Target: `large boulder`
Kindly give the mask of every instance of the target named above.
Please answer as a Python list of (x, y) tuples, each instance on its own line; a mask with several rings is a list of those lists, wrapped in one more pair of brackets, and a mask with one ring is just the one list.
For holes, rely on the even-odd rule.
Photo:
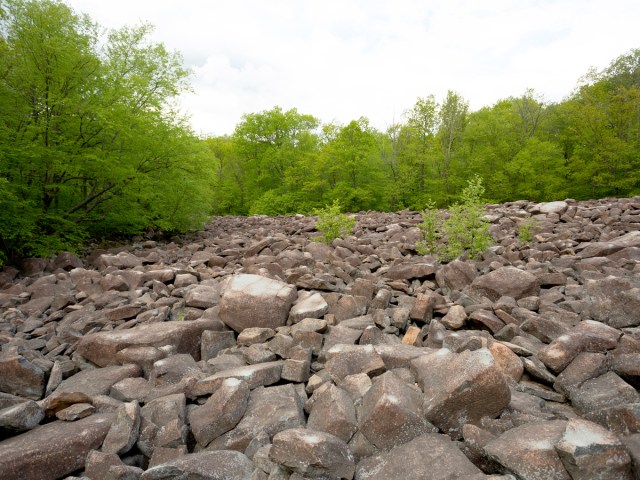
[(0, 442), (0, 470), (2, 478), (28, 480), (53, 480), (62, 478), (84, 466), (86, 455), (92, 450), (100, 447), (111, 426), (114, 414), (96, 414), (74, 422), (57, 421), (37, 427), (30, 431), (20, 435)]
[(478, 423), (483, 416), (497, 417), (510, 402), (510, 391), (501, 369), (496, 363), (490, 351), (485, 348), (473, 351), (466, 351), (456, 354), (446, 349), (441, 349), (435, 353), (422, 356), (412, 361), (411, 365), (418, 383), (424, 392), (424, 407), (425, 417), (442, 431), (453, 436), (460, 436), (463, 425), (467, 423)]
[(354, 458), (346, 443), (337, 437), (328, 433), (300, 428), (292, 428), (277, 433), (273, 438), (273, 443), (269, 453), (270, 460), (308, 478), (327, 479), (342, 479), (351, 480), (355, 472), (355, 463)]
[(486, 297), (495, 302), (502, 296), (506, 296), (518, 299), (539, 294), (540, 286), (536, 276), (530, 273), (517, 268), (508, 266), (499, 268), (487, 274), (475, 278), (471, 285), (472, 291)]
[(361, 480), (396, 479), (407, 480), (433, 480), (469, 478), (473, 475), (482, 473), (446, 435), (432, 433), (422, 435), (383, 454), (373, 456), (360, 461), (357, 466), (356, 479)]
[(119, 364), (116, 354), (123, 349), (131, 347), (158, 347), (169, 346), (174, 347), (176, 353), (184, 353), (189, 354), (199, 361), (201, 352), (200, 341), (202, 333), (206, 330), (220, 331), (224, 329), (224, 325), (217, 319), (200, 319), (191, 321), (175, 321), (145, 324), (129, 329), (98, 332), (84, 336), (79, 343), (77, 350), (80, 355), (101, 367)]
[(255, 468), (252, 462), (242, 453), (233, 451), (203, 451), (196, 453), (188, 454), (171, 461), (153, 467), (142, 473), (141, 480), (161, 480), (184, 479), (213, 480), (245, 480), (252, 478), (252, 474)]
[(219, 306), (219, 317), (227, 325), (238, 333), (242, 332), (245, 328), (256, 327), (270, 328), (274, 329), (285, 325), (292, 305), (297, 297), (297, 290), (294, 286), (262, 276), (249, 274), (240, 274), (230, 278), (223, 290)]

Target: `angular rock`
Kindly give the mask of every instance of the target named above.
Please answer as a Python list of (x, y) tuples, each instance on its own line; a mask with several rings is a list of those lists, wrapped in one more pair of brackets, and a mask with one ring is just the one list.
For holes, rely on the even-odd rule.
[(319, 393), (312, 406), (307, 423), (307, 429), (322, 431), (333, 435), (348, 443), (357, 429), (356, 409), (352, 400), (346, 391), (329, 383), (328, 387)]
[(447, 288), (453, 291), (458, 291), (463, 289), (472, 283), (477, 276), (477, 272), (476, 268), (473, 264), (459, 260), (455, 260), (440, 268), (436, 273), (436, 281), (441, 288)]
[(253, 327), (275, 328), (285, 325), (291, 307), (297, 296), (296, 288), (283, 282), (256, 275), (243, 274), (232, 277), (223, 289), (219, 314), (221, 320), (227, 325), (238, 333), (246, 328)]
[(591, 242), (585, 245), (585, 247), (578, 254), (580, 258), (586, 258), (607, 256), (617, 252), (625, 248), (634, 247), (640, 247), (640, 231), (633, 231), (605, 242)]
[(26, 359), (22, 355), (0, 354), (0, 392), (23, 397), (28, 399), (37, 400), (41, 399), (45, 390), (45, 372), (42, 368)]
[(303, 299), (298, 301), (290, 310), (288, 318), (289, 322), (294, 324), (299, 322), (303, 319), (308, 318), (321, 319), (329, 310), (329, 305), (319, 293), (313, 293)]
[(98, 369), (88, 370), (84, 370), (70, 377), (63, 381), (50, 397), (46, 399), (45, 403), (49, 403), (62, 394), (69, 393), (80, 393), (90, 397), (97, 395), (107, 395), (114, 384), (126, 378), (138, 377), (142, 374), (142, 370), (136, 365), (129, 364), (121, 366), (112, 366)]
[(420, 391), (411, 387), (403, 381), (393, 372), (387, 372), (376, 378), (372, 386), (363, 397), (362, 406), (359, 417), (359, 430), (373, 445), (382, 450), (389, 450), (397, 446), (408, 442), (425, 433), (433, 433), (437, 430), (425, 418), (423, 410), (423, 396)]
[(403, 280), (420, 279), (428, 277), (432, 275), (436, 272), (436, 263), (432, 261), (425, 261), (423, 260), (418, 262), (411, 262), (401, 263), (394, 265), (386, 272), (385, 276), (393, 280)]
[(160, 447), (176, 448), (186, 444), (188, 429), (186, 425), (186, 399), (184, 394), (172, 394), (149, 401), (140, 410), (141, 421), (138, 438), (136, 445), (140, 451), (148, 457), (151, 457), (155, 448)]
[(65, 421), (75, 421), (80, 419), (85, 418), (95, 412), (96, 408), (92, 405), (88, 403), (77, 403), (57, 412), (55, 415), (58, 419)]
[(247, 408), (250, 392), (247, 383), (234, 378), (228, 378), (222, 382), (219, 387), (208, 400), (205, 404), (190, 411), (188, 419), (191, 429), (196, 440), (201, 446), (206, 447), (211, 441), (235, 427), (243, 416)]
[(189, 289), (184, 296), (185, 304), (187, 307), (191, 307), (203, 309), (211, 308), (218, 304), (220, 297), (220, 290), (218, 286), (204, 285), (198, 285)]
[(432, 433), (422, 435), (385, 453), (373, 456), (360, 461), (357, 466), (356, 479), (361, 480), (395, 479), (410, 480), (431, 480), (454, 479), (475, 478), (471, 476), (482, 473), (446, 435)]
[(166, 480), (181, 479), (214, 480), (247, 480), (252, 478), (252, 474), (255, 468), (253, 464), (244, 454), (234, 451), (201, 451), (201, 452), (184, 455), (172, 461), (150, 468), (143, 473), (139, 480)]
[(509, 379), (518, 382), (523, 375), (524, 369), (521, 358), (517, 355), (508, 347), (498, 342), (493, 342), (489, 347), (492, 356), (504, 375)]
[(138, 402), (130, 402), (120, 406), (116, 412), (116, 417), (102, 445), (102, 452), (121, 455), (127, 453), (135, 444), (137, 440), (141, 421), (140, 408)]
[(564, 466), (554, 447), (564, 433), (567, 423), (566, 421), (554, 420), (556, 421), (531, 422), (507, 431), (494, 440), (490, 441), (484, 448), (487, 455), (505, 468), (507, 472), (515, 475), (519, 478), (542, 480), (572, 480)]
[(603, 421), (603, 409), (627, 404), (640, 403), (640, 395), (637, 390), (623, 380), (613, 372), (608, 372), (598, 377), (587, 380), (578, 387), (570, 391), (570, 398), (573, 406), (579, 414), (588, 419), (599, 423)]
[(327, 360), (325, 367), (336, 382), (341, 381), (346, 376), (359, 373), (365, 373), (372, 377), (385, 371), (386, 368), (381, 356), (376, 352), (373, 346), (369, 345), (356, 346), (339, 344), (332, 347), (326, 351), (326, 356)]
[(445, 349), (417, 358), (411, 362), (413, 372), (424, 393), (424, 410), (426, 418), (442, 431), (454, 436), (459, 436), (463, 425), (467, 423), (477, 423), (484, 416), (497, 417), (510, 402), (510, 392), (501, 369), (497, 365), (488, 349), (482, 349), (455, 354)]
[(200, 337), (203, 331), (208, 330), (221, 331), (224, 327), (220, 320), (203, 319), (189, 321), (173, 321), (140, 325), (130, 329), (99, 332), (84, 336), (78, 345), (77, 351), (80, 355), (101, 367), (118, 364), (116, 355), (119, 351), (129, 347), (157, 347), (170, 346), (174, 348), (176, 353), (186, 353), (192, 355), (197, 361), (200, 357)]
[(616, 347), (622, 334), (620, 331), (602, 323), (590, 320), (586, 320), (579, 323), (571, 330), (566, 334), (559, 337), (547, 346), (542, 348), (537, 354), (538, 358), (542, 361), (552, 370), (557, 373), (561, 371), (581, 352), (603, 353)]
[(286, 429), (304, 426), (305, 418), (300, 399), (293, 385), (287, 383), (286, 385), (267, 387), (259, 387), (251, 392), (246, 412), (242, 419), (235, 428), (212, 441), (207, 448), (211, 450), (228, 449), (244, 451), (252, 439), (262, 431), (271, 436)]
[(631, 459), (626, 448), (618, 436), (595, 423), (581, 419), (570, 419), (561, 438), (555, 446), (556, 450), (566, 469), (571, 476), (572, 480), (618, 479), (623, 480), (630, 480), (634, 478), (631, 469)]
[(501, 296), (508, 296), (517, 300), (529, 296), (538, 295), (540, 288), (537, 278), (530, 273), (514, 267), (501, 267), (485, 275), (480, 276), (475, 279), (471, 285), (472, 290), (479, 293), (493, 301), (497, 301)]
[(206, 361), (216, 357), (221, 350), (235, 346), (236, 342), (234, 331), (222, 331), (206, 330), (202, 332), (201, 341), (201, 351), (200, 356), (201, 360)]
[(237, 341), (238, 346), (247, 346), (259, 343), (263, 343), (273, 337), (276, 333), (273, 329), (269, 328), (253, 327), (244, 329), (241, 333), (238, 334)]
[(260, 386), (266, 386), (274, 384), (280, 380), (283, 366), (283, 362), (279, 360), (277, 361), (262, 363), (241, 367), (226, 369), (213, 375), (200, 380), (196, 384), (193, 388), (191, 393), (196, 396), (201, 396), (213, 393), (226, 379), (233, 378), (246, 382), (247, 386), (252, 390)]
[(279, 432), (274, 436), (272, 446), (269, 453), (269, 458), (274, 462), (310, 478), (327, 478), (352, 480), (355, 472), (355, 463), (354, 458), (346, 443), (340, 439), (328, 433), (298, 428), (292, 428)]
[(96, 414), (74, 422), (68, 422), (58, 421), (39, 426), (30, 431), (8, 439), (0, 441), (0, 470), (4, 478), (10, 479), (33, 480), (48, 480), (62, 478), (74, 471), (83, 468), (88, 452), (100, 447), (109, 429), (114, 416), (113, 414)]
[(45, 415), (43, 408), (34, 401), (4, 393), (0, 393), (0, 436), (7, 433), (14, 434), (29, 430), (35, 427), (41, 422)]

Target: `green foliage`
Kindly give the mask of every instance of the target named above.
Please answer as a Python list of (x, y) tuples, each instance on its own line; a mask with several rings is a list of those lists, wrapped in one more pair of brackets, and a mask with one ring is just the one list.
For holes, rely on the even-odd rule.
[(199, 227), (211, 212), (213, 171), (204, 145), (190, 130), (184, 117), (173, 108), (174, 99), (188, 88), (189, 72), (183, 67), (180, 55), (150, 41), (151, 26), (126, 27), (103, 35), (99, 26), (86, 16), (77, 14), (63, 3), (50, 0), (7, 0), (5, 14), (0, 20), (0, 131), (0, 177), (4, 178), (0, 232), (0, 249), (7, 258), (31, 255), (46, 255), (62, 249), (73, 250), (87, 237), (136, 234), (148, 228), (177, 232)]
[(539, 228), (538, 222), (530, 217), (523, 220), (517, 227), (517, 234), (518, 238), (521, 242), (528, 243), (532, 241)]
[(356, 219), (345, 214), (341, 213), (341, 206), (339, 201), (335, 200), (331, 206), (326, 205), (324, 209), (320, 209), (315, 212), (318, 217), (316, 224), (316, 228), (322, 235), (313, 239), (329, 244), (334, 240), (348, 234), (352, 233), (356, 223)]
[(488, 230), (488, 222), (483, 218), (485, 214), (483, 197), (485, 189), (479, 176), (475, 176), (468, 183), (461, 196), (461, 201), (450, 206), (448, 218), (436, 210), (433, 202), (429, 203), (423, 214), (423, 220), (419, 227), (424, 239), (416, 245), (418, 253), (424, 254), (436, 254), (441, 261), (448, 262), (465, 254), (472, 258), (476, 258), (491, 246), (492, 240)]

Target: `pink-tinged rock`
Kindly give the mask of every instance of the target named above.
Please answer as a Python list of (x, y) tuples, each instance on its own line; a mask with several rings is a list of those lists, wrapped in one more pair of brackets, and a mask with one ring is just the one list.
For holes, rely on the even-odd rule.
[(490, 441), (484, 448), (487, 455), (505, 468), (507, 472), (515, 475), (519, 478), (535, 480), (572, 480), (564, 466), (554, 447), (564, 433), (567, 423), (566, 421), (554, 420), (556, 421), (531, 422), (507, 431), (494, 440)]
[(25, 433), (0, 442), (0, 470), (3, 478), (27, 480), (51, 480), (63, 478), (70, 473), (83, 468), (88, 452), (99, 448), (109, 429), (114, 416), (113, 414), (96, 414), (74, 422), (68, 422), (58, 421), (37, 427)]
[(42, 421), (45, 415), (42, 407), (32, 400), (26, 400), (23, 398), (4, 393), (0, 393), (0, 435), (7, 433), (11, 435), (34, 428)]
[(437, 430), (425, 418), (423, 410), (423, 396), (420, 391), (408, 385), (392, 372), (387, 372), (375, 379), (372, 386), (363, 397), (359, 418), (359, 430), (373, 445), (382, 450), (388, 450), (407, 442), (425, 433), (433, 433)]
[(206, 447), (211, 441), (235, 427), (243, 416), (247, 408), (250, 392), (247, 383), (234, 378), (227, 378), (207, 401), (205, 404), (190, 411), (188, 418), (191, 429), (196, 440), (201, 446)]
[(585, 248), (580, 251), (578, 255), (581, 258), (586, 258), (607, 256), (617, 252), (625, 248), (634, 247), (640, 247), (640, 231), (633, 231), (605, 242), (591, 242), (586, 244)]
[(0, 392), (2, 392), (34, 400), (38, 400), (42, 398), (45, 390), (45, 373), (43, 369), (20, 355), (14, 354), (0, 354)]
[(514, 267), (501, 267), (485, 275), (477, 277), (472, 283), (471, 288), (474, 292), (477, 292), (493, 301), (497, 301), (501, 296), (507, 296), (518, 299), (539, 294), (540, 288), (537, 278), (532, 274)]
[(432, 433), (422, 435), (385, 453), (372, 456), (360, 461), (357, 466), (356, 480), (397, 480), (430, 480), (457, 479), (474, 478), (473, 476), (482, 473), (446, 435)]
[(216, 357), (221, 350), (232, 347), (236, 345), (235, 333), (231, 330), (227, 331), (219, 331), (207, 330), (202, 333), (201, 340), (201, 360), (206, 361)]
[(463, 425), (467, 423), (478, 423), (483, 416), (497, 417), (510, 402), (510, 392), (503, 374), (489, 350), (484, 348), (473, 351), (468, 350), (455, 354), (446, 349), (442, 349), (433, 354), (425, 355), (412, 361), (412, 370), (420, 386), (424, 392), (424, 405), (425, 417), (442, 431), (453, 436), (459, 436)]
[(596, 421), (600, 423), (604, 421), (604, 410), (608, 408), (627, 404), (640, 403), (640, 395), (635, 388), (630, 385), (613, 372), (608, 372), (598, 377), (587, 380), (578, 387), (570, 390), (570, 399), (577, 413), (585, 418)]
[(219, 314), (221, 320), (227, 325), (238, 333), (246, 328), (255, 327), (275, 328), (285, 325), (292, 305), (297, 297), (297, 292), (294, 286), (279, 281), (256, 275), (242, 274), (231, 277), (222, 292)]
[(344, 441), (328, 433), (298, 428), (292, 428), (278, 433), (274, 436), (272, 446), (269, 453), (270, 460), (277, 464), (282, 465), (298, 473), (310, 478), (353, 479), (355, 471), (355, 463), (353, 455)]
[(102, 446), (102, 451), (106, 453), (121, 454), (127, 453), (135, 444), (137, 440), (141, 421), (140, 408), (138, 402), (131, 402), (121, 405), (116, 412), (116, 417), (109, 430)]
[(248, 480), (253, 478), (252, 474), (255, 469), (254, 465), (244, 454), (234, 451), (203, 451), (196, 453), (184, 455), (174, 460), (150, 468), (141, 475), (140, 480), (166, 480), (181, 479), (214, 480)]
[(436, 273), (436, 262), (420, 261), (417, 262), (407, 262), (394, 265), (386, 272), (385, 276), (393, 280), (400, 280), (405, 279), (405, 280), (426, 278)]
[(152, 400), (144, 405), (140, 410), (141, 419), (138, 438), (136, 444), (138, 449), (147, 457), (151, 457), (155, 448), (159, 447), (176, 448), (186, 445), (188, 430), (186, 423), (186, 398), (184, 394), (172, 394)]
[(84, 336), (79, 343), (77, 350), (81, 356), (102, 367), (119, 364), (116, 354), (121, 350), (130, 347), (154, 347), (171, 346), (175, 348), (175, 353), (187, 353), (193, 356), (197, 361), (200, 357), (200, 337), (205, 330), (213, 330), (218, 331), (223, 330), (224, 326), (220, 321), (213, 319), (199, 319), (191, 321), (176, 321), (155, 323), (140, 325), (130, 329), (98, 332)]
[(213, 307), (219, 303), (220, 297), (220, 287), (217, 285), (214, 286), (210, 285), (197, 285), (186, 292), (184, 296), (185, 304), (187, 307), (191, 307), (203, 309), (207, 309)]
[(317, 397), (312, 405), (307, 424), (308, 429), (322, 431), (336, 436), (345, 442), (349, 441), (357, 429), (356, 409), (352, 400), (346, 391), (331, 384), (329, 384)]
[(137, 377), (142, 376), (142, 370), (136, 365), (113, 366), (97, 369), (81, 371), (63, 381), (50, 397), (46, 398), (46, 402), (50, 402), (58, 396), (64, 393), (81, 393), (91, 397), (97, 395), (108, 395), (111, 388), (114, 384), (126, 378)]
[(496, 363), (507, 378), (517, 382), (521, 379), (524, 371), (523, 363), (519, 356), (514, 353), (510, 348), (498, 342), (494, 342), (488, 347)]
[(232, 378), (245, 381), (251, 391), (260, 386), (267, 386), (278, 382), (281, 378), (281, 374), (283, 366), (283, 361), (279, 360), (278, 361), (268, 362), (240, 367), (226, 369), (203, 379), (199, 380), (193, 388), (192, 394), (195, 396), (201, 396), (213, 393), (216, 389), (220, 387), (225, 380)]
[(386, 368), (381, 356), (377, 353), (372, 345), (350, 345), (338, 344), (326, 351), (326, 356), (327, 360), (325, 366), (331, 375), (334, 381), (338, 382), (347, 376), (359, 373), (365, 373), (372, 377), (380, 374), (384, 372)]
[(454, 291), (461, 290), (472, 283), (477, 276), (477, 270), (474, 264), (459, 260), (455, 260), (440, 268), (436, 273), (436, 281), (441, 288), (447, 288)]
[(116, 255), (106, 254), (101, 255), (93, 262), (100, 270), (112, 266), (121, 269), (131, 268), (142, 265), (142, 260), (134, 255), (126, 252), (121, 252)]
[(80, 419), (85, 418), (92, 414), (96, 411), (96, 408), (92, 405), (88, 403), (77, 403), (57, 412), (55, 416), (60, 420), (67, 421), (76, 421)]
[(561, 372), (580, 352), (603, 353), (616, 347), (619, 339), (623, 332), (602, 323), (590, 320), (586, 320), (581, 322), (565, 334), (557, 338), (548, 345), (539, 350), (537, 357), (549, 368), (556, 373)]
[(282, 385), (256, 389), (251, 392), (247, 409), (242, 419), (235, 428), (212, 441), (206, 449), (213, 450), (230, 449), (244, 452), (251, 440), (262, 431), (271, 436), (283, 430), (304, 426), (305, 418), (300, 398), (293, 384)]
[(571, 476), (572, 480), (606, 480), (610, 479), (629, 480), (633, 479), (631, 468), (631, 458), (626, 448), (618, 436), (599, 425), (584, 419), (569, 419), (565, 431), (560, 440), (555, 446), (557, 452), (565, 467)]
[(290, 323), (297, 323), (306, 318), (319, 319), (323, 317), (329, 310), (329, 305), (319, 293), (313, 293), (298, 301), (290, 310), (288, 319)]

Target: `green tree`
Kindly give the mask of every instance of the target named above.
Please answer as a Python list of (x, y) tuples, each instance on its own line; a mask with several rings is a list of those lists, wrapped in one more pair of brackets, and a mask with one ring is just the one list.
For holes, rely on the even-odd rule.
[(73, 248), (85, 236), (136, 233), (147, 227), (169, 230), (179, 230), (199, 225), (210, 208), (209, 170), (201, 143), (191, 132), (181, 114), (173, 108), (173, 99), (187, 88), (189, 72), (183, 68), (180, 56), (149, 40), (151, 29), (148, 25), (114, 31), (103, 37), (100, 28), (85, 15), (78, 15), (65, 4), (53, 1), (9, 0), (6, 4), (6, 16), (1, 20), (0, 93), (0, 176), (8, 180), (4, 187), (23, 207), (31, 226), (17, 235), (8, 222), (0, 221), (2, 249), (11, 256), (23, 254), (44, 254), (64, 248)]

